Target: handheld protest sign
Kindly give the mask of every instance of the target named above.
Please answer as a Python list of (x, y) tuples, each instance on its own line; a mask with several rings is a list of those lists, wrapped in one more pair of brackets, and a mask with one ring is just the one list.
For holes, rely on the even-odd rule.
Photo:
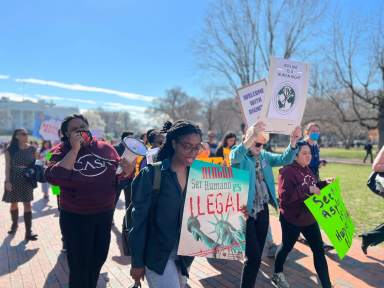
[(352, 245), (352, 243), (355, 227), (348, 211), (347, 210), (341, 195), (339, 178), (336, 178), (336, 180), (322, 189), (321, 190), (319, 195), (314, 195), (303, 201), (313, 215), (320, 226), (324, 230), (335, 249), (340, 259), (343, 259)]
[(205, 162), (221, 165), (224, 163), (224, 158), (222, 157), (197, 157), (196, 160), (199, 160)]
[(293, 61), (286, 59), (282, 59), (271, 57), (268, 81), (264, 103), (260, 117), (266, 125), (265, 132), (290, 135), (295, 128), (300, 125), (304, 112), (306, 103), (309, 74), (309, 64)]
[(242, 112), (243, 121), (247, 124), (247, 127), (250, 127), (257, 122), (261, 115), (263, 105), (265, 96), (266, 82), (267, 80), (263, 79), (256, 82), (242, 87), (237, 90), (237, 94), (239, 99)]
[(249, 172), (242, 170), (195, 160), (191, 166), (188, 178), (186, 197), (183, 215), (181, 232), (178, 250), (178, 255), (223, 259), (242, 260), (245, 252), (245, 225), (246, 221), (242, 212), (242, 208), (247, 202), (249, 179)]

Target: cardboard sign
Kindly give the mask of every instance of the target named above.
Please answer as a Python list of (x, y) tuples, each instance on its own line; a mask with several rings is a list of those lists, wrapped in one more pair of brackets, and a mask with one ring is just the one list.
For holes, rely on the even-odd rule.
[(300, 125), (303, 116), (306, 103), (309, 74), (309, 64), (293, 61), (286, 59), (282, 59), (271, 57), (271, 61), (270, 66), (267, 90), (260, 118), (266, 123), (266, 132), (273, 133), (290, 135), (296, 126)]
[(190, 169), (188, 180), (186, 197), (183, 216), (181, 233), (178, 251), (179, 255), (238, 260), (242, 260), (244, 256), (245, 246), (245, 219), (241, 211), (241, 207), (246, 205), (248, 193), (249, 177), (249, 172), (238, 169), (208, 163), (200, 161), (194, 161)]
[(244, 123), (249, 127), (256, 123), (256, 122), (260, 117), (262, 111), (262, 107), (264, 102), (264, 98), (266, 86), (266, 82), (264, 78), (252, 84), (242, 87), (237, 90), (237, 94), (240, 101)]
[(334, 182), (328, 185), (321, 190), (319, 195), (314, 195), (305, 200), (305, 204), (311, 212), (320, 226), (325, 232), (335, 248), (340, 259), (343, 259), (351, 247), (355, 228), (349, 213), (346, 208), (340, 192), (340, 183), (338, 177)]

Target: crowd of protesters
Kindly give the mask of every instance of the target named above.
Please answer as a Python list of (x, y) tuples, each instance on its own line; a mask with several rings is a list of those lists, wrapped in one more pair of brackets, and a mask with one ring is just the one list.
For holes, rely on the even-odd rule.
[[(332, 287), (325, 255), (324, 245), (317, 222), (303, 203), (310, 195), (319, 194), (321, 188), (332, 182), (332, 178), (321, 180), (319, 168), (327, 163), (321, 160), (319, 147), (320, 127), (315, 123), (309, 123), (302, 133), (302, 127), (296, 127), (290, 136), (290, 143), (282, 153), (274, 153), (265, 149), (269, 139), (264, 123), (260, 121), (247, 129), (244, 125), (241, 135), (228, 131), (218, 144), (214, 131), (208, 131), (206, 142), (202, 130), (194, 123), (182, 120), (172, 123), (167, 121), (161, 129), (150, 129), (138, 137), (150, 150), (156, 151), (155, 159), (149, 163), (147, 157), (140, 156), (131, 163), (124, 158), (124, 138), (135, 138), (134, 132), (122, 132), (120, 142), (115, 145), (93, 138), (90, 132), (88, 120), (82, 115), (70, 115), (63, 120), (59, 133), (61, 142), (54, 145), (49, 141), (44, 141), (39, 149), (38, 143), (28, 141), (28, 132), (24, 129), (15, 129), (10, 144), (4, 149), (6, 163), (3, 201), (10, 203), (11, 227), (8, 233), (14, 235), (18, 228), (19, 209), (18, 203), (22, 202), (24, 207), (25, 240), (37, 240), (37, 235), (32, 232), (32, 217), (31, 204), (36, 183), (25, 177), (25, 170), (38, 162), (44, 167), (45, 177), (42, 183), (43, 198), (48, 201), (50, 185), (61, 187), (58, 202), (60, 213), (60, 225), (69, 267), (69, 288), (96, 288), (101, 269), (108, 255), (114, 211), (123, 190), (126, 210), (132, 204), (132, 227), (129, 233), (129, 240), (132, 250), (131, 275), (137, 285), (145, 278), (151, 288), (171, 287), (182, 288), (186, 287), (193, 258), (177, 255), (189, 169), (195, 159), (199, 157), (221, 157), (228, 160), (226, 164), (250, 172), (247, 204), (242, 210), (246, 219), (245, 236), (245, 261), (239, 285), (243, 287), (254, 287), (260, 266), (264, 247), (273, 248), (270, 256), (275, 256), (274, 274), (270, 278), (275, 287), (290, 287), (286, 276), (283, 272), (284, 263), (301, 233), (312, 250), (315, 269), (322, 287)], [(269, 221), (269, 204), (280, 212), (282, 243), (278, 248), (273, 242)], [(368, 247), (383, 241), (383, 226), (364, 234), (362, 248), (365, 254)], [(375, 171), (384, 172), (384, 147), (378, 155), (373, 165)], [(280, 167), (277, 194), (272, 167)], [(156, 176), (161, 183), (158, 194), (152, 193)]]

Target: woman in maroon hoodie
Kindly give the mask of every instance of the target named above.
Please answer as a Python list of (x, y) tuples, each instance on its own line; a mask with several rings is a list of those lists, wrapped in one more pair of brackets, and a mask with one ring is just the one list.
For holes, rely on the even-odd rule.
[(311, 159), (311, 149), (307, 142), (301, 141), (297, 143), (299, 150), (295, 160), (293, 163), (281, 169), (278, 182), (278, 186), (280, 213), (280, 219), (282, 231), (282, 244), (277, 251), (275, 262), (274, 274), (272, 278), (272, 284), (276, 287), (286, 288), (290, 287), (283, 273), (283, 265), (289, 253), (293, 248), (301, 232), (308, 242), (314, 257), (314, 263), (317, 274), (323, 288), (327, 288), (332, 287), (329, 276), (328, 268), (325, 256), (322, 239), (319, 227), (315, 219), (305, 205), (304, 200), (314, 194), (319, 194), (321, 188), (330, 183), (334, 179), (327, 179), (327, 181), (317, 181), (315, 176), (309, 167)]
[(110, 236), (118, 178), (115, 171), (120, 163), (126, 176), (131, 174), (135, 166), (130, 164), (126, 161), (121, 161), (113, 146), (101, 141), (94, 140), (90, 134), (87, 119), (81, 115), (73, 115), (65, 118), (61, 126), (62, 142), (53, 149), (49, 166), (46, 171), (46, 176), (49, 183), (60, 186), (61, 190), (60, 199), (60, 222), (67, 247), (67, 257), (69, 269), (69, 288), (92, 288), (96, 287), (101, 268), (107, 258), (110, 242)]

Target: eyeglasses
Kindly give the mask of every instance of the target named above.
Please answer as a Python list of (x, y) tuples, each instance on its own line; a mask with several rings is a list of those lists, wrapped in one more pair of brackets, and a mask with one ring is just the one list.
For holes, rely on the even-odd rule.
[(195, 146), (188, 143), (180, 142), (178, 142), (182, 147), (184, 151), (188, 153), (199, 152), (202, 150), (203, 146), (201, 143), (197, 145), (195, 145)]
[(256, 143), (255, 146), (257, 148), (259, 148), (263, 146), (265, 144), (261, 143)]
[(18, 135), (22, 136), (26, 136), (29, 134), (25, 132), (19, 132)]

